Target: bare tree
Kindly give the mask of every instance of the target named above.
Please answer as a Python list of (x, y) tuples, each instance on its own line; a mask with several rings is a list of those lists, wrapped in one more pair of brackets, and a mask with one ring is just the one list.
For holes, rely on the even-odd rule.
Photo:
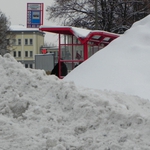
[(47, 47), (57, 47), (57, 45), (53, 43), (44, 42), (44, 45), (42, 46)]
[(10, 34), (10, 30), (9, 26), (10, 28), (10, 23), (8, 19), (5, 15), (5, 14), (0, 11), (0, 55), (2, 55), (3, 57), (4, 54), (9, 52), (8, 48), (11, 46), (11, 43), (9, 42), (12, 36), (11, 32)]
[[(90, 2), (88, 1), (90, 0), (56, 0), (53, 6), (48, 6), (46, 10), (47, 10), (48, 17), (49, 21), (51, 19), (53, 20), (58, 19), (60, 20), (65, 19), (65, 25), (70, 25), (78, 27), (93, 28), (94, 23), (94, 10), (93, 12), (94, 4)], [(87, 21), (88, 19), (89, 24), (88, 26)]]
[[(149, 14), (150, 3), (149, 0), (56, 0), (53, 6), (48, 6), (46, 10), (47, 11), (48, 19), (51, 20), (60, 19), (64, 19), (65, 21), (64, 25), (68, 25), (90, 29), (95, 29), (95, 27), (100, 30), (104, 30), (117, 33), (122, 33), (131, 27), (132, 24), (136, 21), (141, 19)], [(97, 13), (95, 11), (96, 9)]]
[(149, 0), (120, 0), (115, 6), (115, 21), (114, 21), (115, 23), (112, 29), (112, 32), (121, 33), (122, 33), (131, 27), (132, 24), (137, 21), (143, 18), (148, 15), (149, 15), (150, 11), (149, 12), (150, 7), (150, 3)]

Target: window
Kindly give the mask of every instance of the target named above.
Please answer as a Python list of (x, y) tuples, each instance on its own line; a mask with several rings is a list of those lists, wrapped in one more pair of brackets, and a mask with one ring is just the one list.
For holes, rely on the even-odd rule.
[(25, 64), (25, 68), (28, 68), (28, 64)]
[(16, 45), (16, 39), (13, 39), (12, 41), (12, 45)]
[(30, 39), (30, 45), (33, 45), (33, 39)]
[(21, 39), (18, 39), (18, 45), (21, 45)]
[(14, 51), (13, 54), (14, 57), (16, 57), (16, 51)]
[(28, 39), (25, 39), (25, 45), (28, 45)]
[(30, 51), (30, 57), (33, 57), (33, 53), (34, 52)]
[(33, 68), (33, 64), (25, 64), (25, 68)]
[(18, 57), (21, 57), (21, 51), (18, 51)]
[(25, 51), (25, 57), (28, 57), (28, 51)]
[(30, 64), (30, 68), (33, 68), (33, 66), (34, 65)]

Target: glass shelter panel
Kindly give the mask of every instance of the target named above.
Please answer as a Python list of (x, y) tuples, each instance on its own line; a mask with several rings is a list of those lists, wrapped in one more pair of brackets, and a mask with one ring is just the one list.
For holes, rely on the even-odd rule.
[(72, 70), (78, 65), (85, 60), (83, 59), (84, 57), (83, 45), (79, 44), (72, 45), (68, 44), (65, 45), (61, 45), (60, 49), (61, 53), (60, 52), (60, 57), (63, 61), (67, 65), (68, 71), (69, 72)]

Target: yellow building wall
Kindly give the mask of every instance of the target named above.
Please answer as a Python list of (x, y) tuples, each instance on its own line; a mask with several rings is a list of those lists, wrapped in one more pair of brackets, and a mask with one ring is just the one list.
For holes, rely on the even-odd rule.
[[(22, 62), (25, 66), (26, 67), (27, 67), (28, 63), (30, 67), (34, 68), (35, 56), (36, 54), (40, 54), (41, 53), (40, 50), (41, 48), (44, 44), (44, 33), (40, 31), (22, 31), (18, 32), (12, 31), (15, 36), (14, 37), (15, 41), (16, 40), (11, 49), (12, 49), (11, 53), (15, 58), (18, 61)], [(19, 46), (19, 41), (18, 43), (19, 38), (21, 40), (21, 44)], [(26, 39), (26, 43), (25, 41)], [(30, 65), (31, 64), (33, 65)]]

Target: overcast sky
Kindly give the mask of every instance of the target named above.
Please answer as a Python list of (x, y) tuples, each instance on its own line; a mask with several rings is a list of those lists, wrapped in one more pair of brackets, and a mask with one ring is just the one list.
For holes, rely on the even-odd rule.
[[(46, 18), (48, 17), (46, 13), (45, 12), (46, 7), (52, 4), (54, 0), (0, 0), (0, 10), (10, 19), (11, 23), (11, 25), (16, 25), (21, 24), (26, 26), (27, 21), (26, 17), (27, 9), (27, 3), (44, 3), (44, 25), (58, 25), (58, 23), (49, 21)], [(58, 36), (55, 34), (51, 34), (47, 33), (45, 37), (46, 42), (52, 43), (53, 42), (57, 43)]]

